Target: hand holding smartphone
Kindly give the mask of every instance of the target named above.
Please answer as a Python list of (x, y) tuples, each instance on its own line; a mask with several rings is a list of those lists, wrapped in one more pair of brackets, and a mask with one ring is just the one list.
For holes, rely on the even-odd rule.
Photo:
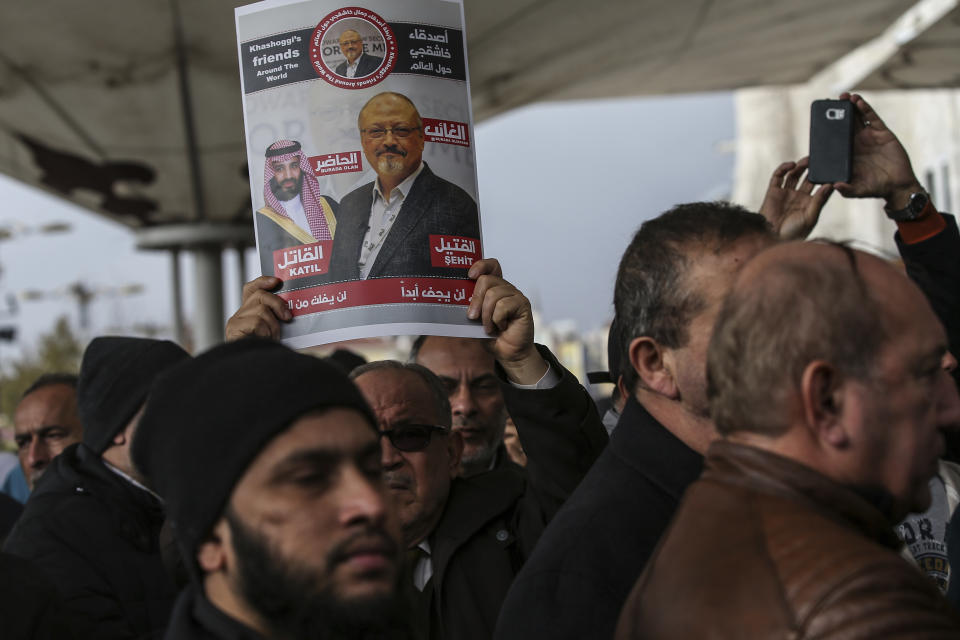
[(811, 105), (809, 160), (808, 178), (812, 183), (824, 184), (850, 181), (853, 161), (853, 142), (855, 109), (853, 103), (848, 100), (816, 100)]

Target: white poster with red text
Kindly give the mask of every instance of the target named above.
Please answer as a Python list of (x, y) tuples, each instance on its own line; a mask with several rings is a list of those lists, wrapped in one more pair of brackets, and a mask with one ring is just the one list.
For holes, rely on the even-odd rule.
[(483, 255), (462, 2), (454, 0), (373, 0), (351, 5), (321, 0), (269, 0), (235, 9), (252, 204), (261, 272), (284, 281), (277, 293), (286, 301), (295, 319), (283, 328), (283, 341), (294, 349), (348, 339), (400, 334), (426, 334), (483, 337), (482, 326), (465, 318), (474, 283), (466, 277), (469, 267)]

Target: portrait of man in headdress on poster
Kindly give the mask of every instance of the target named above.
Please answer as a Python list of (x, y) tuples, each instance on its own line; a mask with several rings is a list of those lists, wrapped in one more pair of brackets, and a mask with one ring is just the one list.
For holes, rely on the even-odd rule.
[(328, 196), (321, 194), (319, 183), (299, 142), (290, 140), (279, 140), (268, 146), (265, 154), (263, 194), (265, 206), (257, 211), (256, 223), (259, 246), (270, 251), (291, 246), (333, 239), (336, 227), (337, 202)]

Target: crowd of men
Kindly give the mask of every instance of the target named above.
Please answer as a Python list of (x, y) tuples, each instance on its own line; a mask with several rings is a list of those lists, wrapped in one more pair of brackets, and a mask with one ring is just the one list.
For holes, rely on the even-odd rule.
[[(290, 315), (271, 275), (246, 284), (241, 306), (226, 324), (226, 343), (193, 357), (167, 340), (98, 337), (86, 348), (78, 377), (46, 374), (23, 395), (14, 418), (20, 462), (32, 493), (21, 511), (1, 522), (0, 617), (3, 637), (295, 640), (313, 638), (507, 639), (512, 638), (960, 638), (960, 579), (951, 579), (950, 560), (960, 564), (960, 476), (953, 436), (960, 424), (956, 353), (960, 343), (960, 235), (953, 217), (937, 211), (915, 176), (902, 144), (861, 96), (845, 94), (859, 113), (852, 181), (817, 187), (805, 179), (806, 159), (776, 168), (759, 213), (723, 202), (681, 204), (642, 224), (622, 256), (615, 284), (607, 379), (618, 389), (604, 416), (585, 389), (549, 350), (535, 343), (531, 302), (504, 277), (496, 259), (479, 260), (468, 271), (476, 286), (466, 314), (484, 325), (488, 340), (420, 336), (407, 361), (357, 362), (347, 357), (320, 358), (291, 351), (276, 340)], [(894, 222), (903, 269), (839, 243), (806, 240), (833, 190), (845, 197), (875, 198)]]

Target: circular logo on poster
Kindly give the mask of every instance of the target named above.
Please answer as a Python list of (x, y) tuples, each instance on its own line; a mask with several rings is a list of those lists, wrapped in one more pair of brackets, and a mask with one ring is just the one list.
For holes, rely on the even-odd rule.
[(398, 55), (397, 43), (393, 32), (387, 22), (375, 12), (359, 7), (344, 7), (330, 13), (318, 24), (311, 37), (309, 55), (314, 71), (328, 83), (339, 88), (350, 89), (368, 88), (381, 82), (394, 68)]

